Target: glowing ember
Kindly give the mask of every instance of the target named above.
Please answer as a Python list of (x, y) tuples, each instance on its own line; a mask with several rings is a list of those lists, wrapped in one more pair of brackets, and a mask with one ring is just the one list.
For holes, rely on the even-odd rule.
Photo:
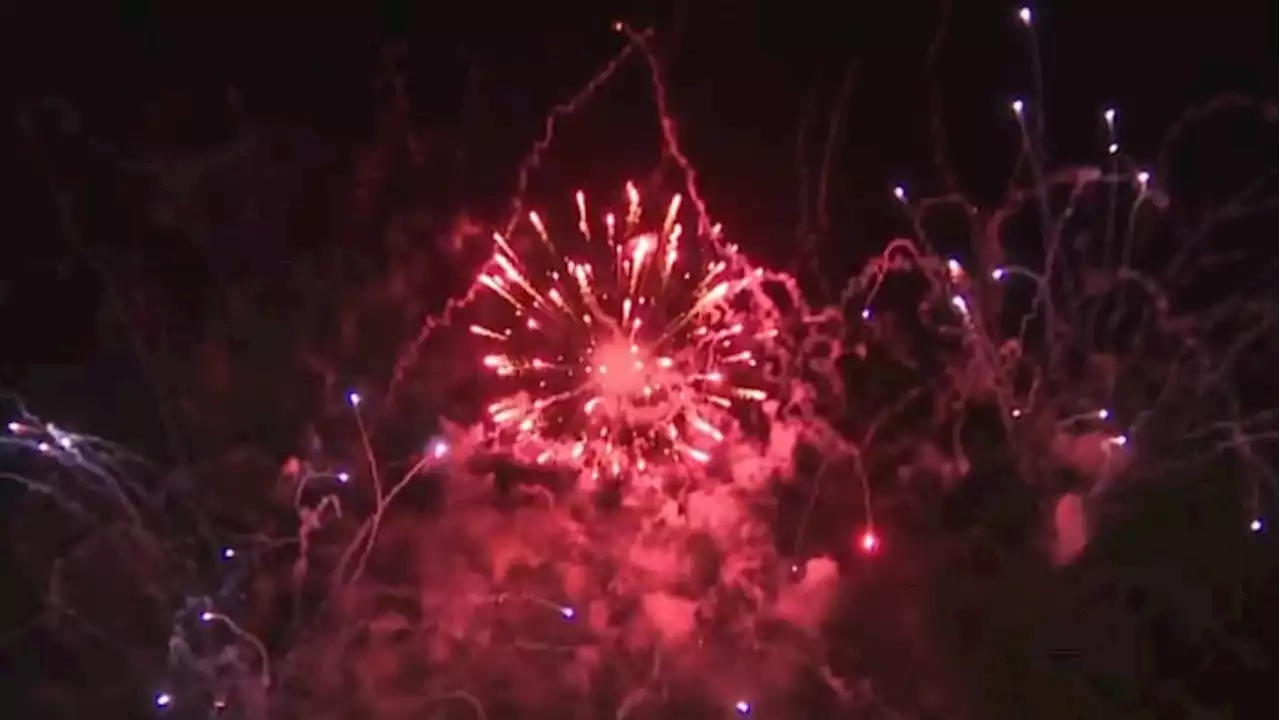
[(593, 225), (582, 192), (577, 193), (577, 233), (554, 234), (536, 212), (527, 215), (534, 237), (494, 236), (495, 254), (475, 282), (496, 307), (482, 303), (470, 332), (492, 347), (481, 363), (498, 377), (501, 398), (488, 406), (495, 436), (509, 448), (538, 462), (580, 465), (598, 474), (619, 475), (677, 461), (708, 462), (737, 406), (766, 399), (767, 393), (759, 387), (757, 347), (777, 334), (766, 314), (752, 310), (764, 274), (750, 267), (733, 246), (722, 242), (718, 225), (704, 234), (687, 235), (680, 221), (681, 195), (672, 197), (656, 229), (647, 229), (640, 193), (628, 183), (625, 215), (606, 214)]

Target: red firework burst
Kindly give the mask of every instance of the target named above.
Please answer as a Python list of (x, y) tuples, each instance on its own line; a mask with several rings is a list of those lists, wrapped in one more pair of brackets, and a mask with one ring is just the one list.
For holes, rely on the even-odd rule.
[(642, 473), (675, 463), (707, 463), (739, 404), (764, 402), (757, 347), (778, 335), (776, 319), (758, 310), (764, 273), (750, 265), (734, 245), (724, 242), (719, 224), (688, 236), (680, 220), (682, 196), (672, 196), (659, 223), (649, 224), (639, 190), (628, 182), (626, 215), (607, 214), (593, 224), (583, 192), (576, 193), (577, 223), (575, 232), (553, 233), (535, 211), (527, 219), (537, 238), (527, 238), (525, 252), (517, 252), (520, 238), (494, 234), (495, 253), (476, 281), (491, 303), (478, 302), (479, 319), (469, 330), (490, 345), (481, 362), (498, 377), (497, 399), (487, 407), (494, 438), (520, 455), (541, 464), (568, 464), (588, 469), (591, 477)]

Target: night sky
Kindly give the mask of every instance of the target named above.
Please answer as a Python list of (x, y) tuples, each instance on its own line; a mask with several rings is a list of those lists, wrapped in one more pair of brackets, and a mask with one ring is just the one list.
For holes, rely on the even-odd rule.
[[(787, 266), (789, 243), (813, 223), (817, 178), (830, 145), (829, 223), (842, 240), (819, 247), (833, 279), (845, 275), (907, 226), (886, 191), (901, 182), (920, 198), (950, 190), (936, 165), (935, 139), (943, 139), (958, 186), (976, 197), (998, 197), (1017, 149), (1016, 128), (1006, 109), (1011, 98), (1034, 95), (1033, 62), (1013, 9), (999, 2), (958, 9), (931, 3), (840, 8), (825, 5), (607, 11), (452, 8), (440, 17), (389, 2), (378, 13), (187, 11), (124, 2), (114, 11), (76, 9), (81, 21), (64, 25), (56, 10), (34, 12), (12, 46), (33, 70), (16, 75), (25, 116), (64, 127), (80, 144), (43, 147), (44, 156), (68, 153), (87, 197), (72, 209), (84, 241), (147, 256), (145, 265), (115, 257), (139, 273), (182, 275), (182, 291), (198, 293), (192, 274), (240, 271), (242, 261), (267, 274), (300, 251), (358, 242), (409, 196), (427, 214), (445, 217), (461, 202), (481, 221), (508, 207), (516, 167), (539, 133), (549, 108), (575, 94), (620, 46), (609, 25), (619, 16), (656, 29), (686, 150), (703, 171), (703, 192), (745, 245), (776, 265)], [(1263, 98), (1273, 95), (1272, 47), (1261, 6), (1229, 2), (1212, 12), (1186, 6), (1073, 2), (1036, 8), (1048, 157), (1062, 164), (1097, 161), (1105, 144), (1099, 109), (1121, 108), (1123, 146), (1136, 159), (1150, 162), (1173, 123), (1191, 108), (1228, 92)], [(96, 272), (72, 258), (50, 199), (47, 165), (19, 140), (12, 205), (23, 251), (7, 265), (4, 320), (22, 325), (38, 304), (44, 324), (77, 330), (37, 334), (6, 355), (5, 381), (29, 388), (56, 363), (78, 368), (95, 347)], [(660, 150), (647, 73), (637, 64), (608, 85), (588, 115), (571, 118), (530, 192), (534, 202), (563, 197), (563, 187), (609, 187), (623, 178), (651, 176)], [(236, 136), (248, 112), (278, 144), (259, 166), (250, 198), (232, 197), (239, 188), (203, 187), (198, 203), (189, 189), (167, 191), (156, 211), (145, 171), (97, 188), (96, 167), (166, 153), (216, 152)], [(411, 163), (388, 160), (373, 171), (378, 186), (362, 188), (341, 159), (389, 131), (415, 137), (411, 154), (434, 169), (405, 182)], [(215, 253), (146, 235), (194, 225)], [(839, 130), (829, 144), (826, 124), (843, 93)], [(1201, 153), (1216, 171), (1232, 160)], [(183, 335), (183, 321), (165, 327), (168, 336)], [(239, 212), (240, 225), (218, 217)], [(402, 116), (386, 109), (403, 102)]]
[[(1102, 162), (1106, 142), (1101, 109), (1118, 108), (1123, 151), (1137, 164), (1176, 178), (1196, 198), (1213, 196), (1211, 178), (1268, 168), (1274, 210), (1277, 19), (1274, 4), (1231, 0), (1212, 3), (1067, 1), (1036, 3), (1034, 48), (1009, 2), (911, 1), (902, 3), (631, 3), (615, 9), (592, 3), (371, 3), (265, 10), (253, 3), (37, 4), (10, 14), (9, 69), (16, 93), (7, 134), (8, 248), (0, 265), (0, 387), (20, 395), (41, 416), (85, 428), (170, 464), (253, 441), (278, 462), (334, 414), (332, 399), (352, 383), (379, 383), (422, 317), (467, 283), (454, 264), (471, 258), (448, 239), (461, 222), (498, 224), (508, 211), (518, 169), (552, 107), (577, 93), (624, 45), (612, 21), (655, 30), (653, 46), (665, 65), (671, 113), (713, 213), (763, 265), (789, 268), (812, 235), (822, 270), (804, 280), (812, 287), (837, 282), (910, 228), (889, 192), (900, 183), (916, 198), (961, 190), (980, 202), (998, 202), (1019, 145), (1010, 100), (1027, 99), (1052, 166)], [(1063, 594), (1042, 608), (1030, 569), (957, 567), (955, 586), (980, 587), (997, 601), (954, 601), (957, 625), (971, 625), (977, 639), (948, 641), (947, 686), (967, 686), (966, 705), (938, 717), (1246, 717), (1274, 710), (1276, 574), (1275, 539), (1218, 532), (1235, 518), (1217, 493), (1195, 486), (1138, 501), (1105, 550), (1043, 583)], [(579, 186), (604, 196), (629, 178), (670, 189), (680, 176), (662, 155), (654, 98), (643, 62), (629, 62), (581, 111), (566, 118), (525, 196), (529, 206), (563, 203)], [(92, 684), (91, 672), (26, 625), (35, 606), (28, 576), (14, 570), (0, 616), (0, 703), (67, 718), (39, 703), (47, 677)], [(1221, 129), (1209, 150), (1158, 159), (1166, 133), (1187, 111), (1226, 94), (1272, 104), (1269, 131)], [(1275, 212), (1247, 232), (1259, 262), (1274, 267)], [(404, 402), (396, 417), (421, 425), (450, 399), (437, 395)], [(6, 566), (22, 566), (24, 544), (45, 542), (27, 525), (11, 522)], [(405, 271), (405, 289), (372, 293), (397, 267)], [(356, 329), (343, 319), (355, 303), (375, 308)], [(1227, 539), (1199, 542), (1185, 520), (1188, 506), (1208, 535)], [(968, 259), (966, 244), (943, 235), (938, 250)], [(128, 692), (150, 693), (145, 677), (112, 699), (129, 708)], [(1001, 625), (1026, 596), (1038, 609)], [(5, 516), (23, 507), (20, 493), (4, 492)], [(224, 167), (206, 180), (179, 168)], [(826, 213), (814, 205), (825, 166)], [(866, 600), (889, 613), (893, 594)], [(939, 143), (953, 172), (939, 172)]]

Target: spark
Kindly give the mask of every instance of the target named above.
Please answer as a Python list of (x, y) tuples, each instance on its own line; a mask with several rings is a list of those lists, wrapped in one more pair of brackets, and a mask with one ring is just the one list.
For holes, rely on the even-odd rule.
[(487, 410), (494, 437), (540, 464), (568, 464), (591, 470), (595, 477), (650, 471), (673, 464), (708, 463), (738, 408), (767, 400), (770, 394), (760, 387), (760, 349), (779, 334), (771, 315), (751, 309), (761, 301), (764, 272), (753, 268), (714, 225), (705, 234), (687, 233), (681, 221), (682, 195), (673, 195), (660, 212), (651, 217), (636, 185), (627, 183), (622, 211), (592, 219), (584, 193), (575, 193), (575, 230), (562, 234), (536, 211), (527, 214), (527, 224), (514, 226), (511, 237), (494, 234), (494, 253), (475, 281), (492, 304), (482, 307), (468, 331), (485, 347), (480, 362), (502, 388)]

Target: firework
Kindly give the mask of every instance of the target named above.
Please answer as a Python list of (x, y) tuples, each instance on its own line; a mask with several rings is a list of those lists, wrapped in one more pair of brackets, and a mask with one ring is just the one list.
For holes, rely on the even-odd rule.
[(751, 266), (715, 225), (691, 234), (680, 220), (682, 196), (671, 197), (657, 223), (651, 223), (639, 190), (628, 182), (625, 214), (607, 213), (593, 223), (583, 192), (576, 192), (577, 230), (563, 235), (550, 228), (536, 211), (526, 217), (533, 237), (494, 235), (494, 254), (476, 280), (486, 298), (470, 331), (486, 345), (481, 364), (498, 379), (498, 398), (486, 407), (495, 440), (535, 463), (584, 467), (591, 479), (654, 472), (660, 467), (708, 463), (740, 408), (766, 400), (759, 348), (778, 336), (777, 322), (770, 313), (760, 312), (764, 272)]

